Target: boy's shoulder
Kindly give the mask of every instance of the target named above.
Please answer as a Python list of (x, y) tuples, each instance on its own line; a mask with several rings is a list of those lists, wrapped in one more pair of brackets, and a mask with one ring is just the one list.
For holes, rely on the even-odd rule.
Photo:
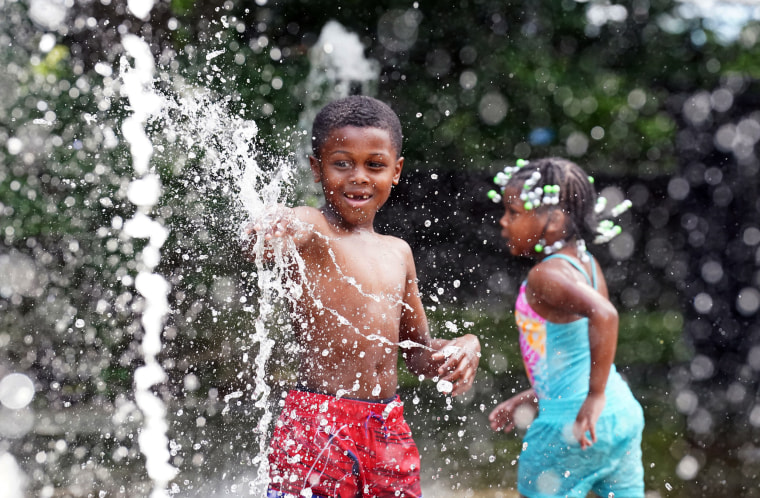
[(310, 206), (297, 206), (292, 208), (295, 215), (300, 221), (309, 222), (315, 222), (324, 221), (325, 217), (323, 213), (318, 209)]
[[(320, 209), (309, 206), (298, 206), (293, 208), (293, 212), (295, 216), (300, 222), (309, 224), (318, 229), (322, 228), (330, 230), (330, 224), (326, 216)], [(390, 246), (405, 252), (412, 253), (410, 245), (404, 240), (396, 236), (372, 232), (371, 234), (363, 233), (375, 239), (380, 244), (386, 247)]]
[(293, 216), (301, 224), (301, 228), (304, 228), (310, 232), (315, 230), (326, 235), (330, 229), (330, 225), (324, 213), (320, 209), (309, 206), (297, 206), (292, 209)]
[(411, 247), (405, 240), (395, 236), (391, 235), (384, 234), (380, 234), (376, 233), (376, 235), (380, 241), (404, 253), (411, 255), (412, 251)]

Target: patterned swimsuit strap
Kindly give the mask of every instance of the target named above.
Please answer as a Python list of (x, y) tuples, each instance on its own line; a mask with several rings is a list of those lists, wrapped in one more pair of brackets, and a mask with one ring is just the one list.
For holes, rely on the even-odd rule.
[(553, 254), (548, 256), (544, 258), (544, 261), (555, 258), (559, 258), (567, 261), (581, 273), (586, 279), (588, 283), (592, 285), (595, 290), (597, 289), (597, 272), (596, 267), (593, 256), (588, 251), (587, 253), (590, 258), (592, 271), (592, 277), (590, 278), (588, 274), (581, 264), (574, 258), (567, 255), (561, 254)]

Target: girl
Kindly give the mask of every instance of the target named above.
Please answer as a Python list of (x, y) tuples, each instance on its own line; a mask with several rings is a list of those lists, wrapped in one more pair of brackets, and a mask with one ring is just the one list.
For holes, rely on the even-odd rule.
[[(503, 236), (512, 255), (538, 259), (519, 290), (515, 315), (520, 334), (519, 341), (531, 388), (499, 404), (488, 416), (492, 429), (508, 432), (514, 427), (516, 410), (524, 404), (532, 405), (539, 411), (525, 435), (518, 468), (518, 490), (524, 497), (585, 497), (590, 490), (602, 497), (635, 498), (644, 496), (643, 473), (640, 444), (644, 422), (642, 409), (613, 365), (618, 331), (618, 314), (608, 298), (608, 290), (599, 265), (586, 249), (585, 240), (595, 234), (597, 242), (605, 242), (620, 232), (620, 228), (608, 221), (596, 225), (594, 212), (604, 210), (603, 203), (597, 203), (592, 181), (576, 163), (560, 158), (547, 158), (533, 161), (518, 161), (517, 166), (507, 168), (494, 179), (502, 188), (502, 193), (488, 192), (494, 201), (504, 200), (505, 213), (500, 222)], [(627, 201), (611, 210), (614, 217), (622, 213), (631, 203)]]

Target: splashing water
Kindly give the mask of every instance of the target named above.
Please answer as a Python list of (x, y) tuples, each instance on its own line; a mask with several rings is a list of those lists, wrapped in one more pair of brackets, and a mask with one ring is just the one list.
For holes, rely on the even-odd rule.
[[(192, 187), (202, 192), (218, 191), (228, 196), (247, 217), (240, 232), (243, 243), (248, 237), (244, 228), (253, 223), (264, 223), (285, 199), (292, 188), (295, 176), (295, 165), (284, 160), (276, 160), (275, 166), (263, 167), (256, 159), (258, 153), (254, 146), (257, 130), (255, 123), (230, 114), (226, 107), (205, 90), (194, 88), (179, 89), (180, 95), (166, 96), (164, 112), (159, 118), (164, 135), (176, 141), (178, 146), (194, 151), (203, 158), (203, 181), (193, 182)], [(269, 403), (270, 386), (266, 382), (266, 365), (275, 342), (268, 334), (279, 314), (282, 301), (297, 299), (301, 292), (300, 286), (292, 279), (285, 279), (291, 261), (300, 261), (286, 240), (274, 246), (275, 264), (271, 266), (263, 264), (263, 239), (257, 241), (250, 248), (251, 253), (259, 256), (255, 260), (255, 279), (258, 297), (255, 304), (244, 309), (254, 316), (253, 331), (248, 336), (249, 342), (240, 358), (241, 370), (246, 369), (249, 361), (248, 348), (259, 345), (253, 366), (254, 384), (249, 392), (236, 391), (225, 396), (225, 407), (222, 413), (228, 413), (231, 401), (245, 400), (262, 411), (255, 430), (259, 448), (258, 454), (252, 462), (258, 467), (255, 479), (249, 483), (249, 494), (261, 496), (268, 484), (268, 463), (266, 459), (266, 438), (272, 418)]]
[(143, 266), (134, 280), (136, 290), (146, 299), (141, 319), (144, 334), (141, 346), (144, 364), (134, 372), (135, 401), (144, 415), (144, 425), (138, 437), (140, 449), (145, 457), (146, 470), (154, 485), (150, 497), (155, 498), (167, 497), (166, 486), (177, 475), (177, 470), (169, 462), (170, 455), (168, 447), (166, 412), (163, 401), (151, 391), (152, 387), (166, 380), (166, 373), (156, 359), (162, 348), (160, 336), (169, 307), (167, 297), (170, 287), (163, 277), (153, 272), (160, 260), (160, 250), (168, 235), (167, 229), (146, 214), (159, 200), (161, 193), (161, 184), (157, 174), (148, 171), (153, 148), (144, 128), (149, 118), (161, 110), (161, 99), (152, 91), (154, 62), (147, 43), (133, 35), (125, 35), (121, 41), (127, 53), (134, 61), (134, 67), (129, 66), (125, 56), (122, 60), (122, 91), (128, 98), (133, 113), (124, 122), (122, 130), (130, 146), (133, 168), (138, 177), (128, 186), (128, 199), (139, 208), (133, 217), (124, 224), (123, 231), (128, 237), (148, 239), (147, 244), (140, 255), (140, 261)]
[[(258, 350), (251, 366), (254, 380), (252, 386), (225, 395), (223, 413), (228, 413), (232, 404), (247, 403), (260, 410), (255, 429), (259, 452), (251, 462), (257, 467), (255, 479), (248, 483), (250, 495), (262, 496), (269, 483), (266, 453), (267, 437), (273, 418), (269, 399), (272, 388), (267, 384), (266, 367), (275, 343), (270, 330), (283, 327), (277, 324), (283, 310), (299, 300), (310, 284), (306, 277), (303, 263), (289, 238), (275, 239), (269, 243), (274, 255), (274, 265), (265, 264), (263, 256), (266, 249), (263, 237), (250, 240), (245, 227), (256, 224), (267, 226), (300, 181), (298, 165), (288, 158), (267, 156), (262, 162), (263, 153), (255, 148), (258, 131), (256, 124), (231, 113), (224, 102), (204, 89), (186, 86), (173, 88), (171, 95), (164, 94), (163, 110), (155, 119), (164, 139), (193, 157), (201, 158), (201, 171), (187, 186), (199, 191), (220, 193), (233, 202), (234, 208), (243, 213), (244, 219), (240, 228), (241, 243), (246, 244), (253, 260), (256, 289), (255, 304), (244, 308), (255, 319), (240, 357), (240, 376), (249, 366), (248, 350), (257, 346)], [(325, 85), (333, 90), (319, 101), (312, 92), (310, 106), (319, 108), (327, 101), (350, 94), (353, 82), (363, 86), (376, 77), (373, 64), (363, 59), (363, 63), (346, 63), (346, 58), (364, 57), (358, 37), (349, 35), (340, 27), (330, 22), (323, 32), (312, 59), (321, 69), (312, 71), (312, 77), (318, 80), (307, 83), (308, 88)], [(335, 310), (325, 309), (341, 323), (348, 325), (358, 334), (369, 339), (393, 345), (387, 338), (365, 333), (351, 324)], [(332, 253), (339, 277), (354, 285), (358, 292), (376, 301), (388, 300), (389, 296), (369, 295), (349, 276), (342, 273)], [(324, 65), (359, 68), (359, 73), (346, 74), (328, 71), (328, 82), (324, 81)], [(398, 347), (409, 348), (421, 346), (411, 341), (403, 341)], [(303, 116), (313, 116), (316, 110), (307, 108)], [(331, 62), (329, 56), (341, 58)]]
[[(164, 403), (150, 389), (166, 380), (166, 374), (156, 359), (162, 348), (160, 336), (169, 307), (167, 299), (171, 284), (153, 271), (160, 261), (160, 250), (168, 236), (168, 229), (147, 214), (160, 200), (162, 187), (158, 175), (150, 169), (150, 161), (159, 140), (163, 144), (157, 147), (165, 154), (173, 147), (181, 149), (188, 157), (199, 161), (201, 170), (185, 185), (201, 194), (223, 194), (244, 219), (240, 227), (240, 242), (247, 245), (255, 267), (253, 274), (256, 286), (254, 304), (243, 308), (255, 319), (240, 357), (239, 378), (249, 367), (249, 349), (258, 347), (251, 369), (254, 384), (225, 396), (223, 413), (227, 413), (232, 403), (244, 402), (261, 411), (254, 430), (259, 452), (251, 461), (257, 468), (255, 477), (248, 483), (250, 495), (262, 496), (269, 483), (266, 453), (267, 437), (273, 417), (270, 407), (271, 386), (267, 384), (266, 367), (275, 343), (269, 331), (283, 326), (278, 323), (284, 309), (298, 301), (309, 283), (305, 276), (303, 263), (290, 240), (283, 238), (269, 244), (274, 255), (274, 265), (264, 264), (264, 239), (250, 241), (245, 227), (255, 224), (266, 225), (293, 191), (299, 180), (298, 165), (284, 157), (269, 157), (261, 163), (262, 154), (256, 147), (258, 129), (255, 123), (230, 112), (225, 101), (202, 88), (186, 86), (179, 77), (172, 89), (158, 92), (153, 78), (154, 62), (147, 45), (137, 37), (127, 34), (122, 41), (128, 54), (134, 61), (134, 68), (122, 61), (122, 93), (129, 98), (132, 114), (125, 120), (122, 130), (129, 143), (136, 177), (128, 186), (128, 198), (138, 208), (134, 217), (124, 223), (123, 231), (128, 237), (146, 239), (147, 244), (138, 258), (141, 268), (133, 284), (146, 301), (141, 322), (145, 333), (141, 346), (145, 364), (135, 372), (135, 399), (146, 420), (139, 438), (140, 449), (146, 458), (146, 469), (154, 485), (152, 497), (166, 496), (166, 487), (178, 471), (171, 465)], [(328, 93), (310, 93), (312, 108), (321, 107), (325, 102), (365, 88), (377, 76), (375, 66), (362, 58), (363, 50), (357, 36), (346, 33), (340, 25), (328, 23), (311, 58), (315, 67), (308, 88), (331, 88)], [(363, 337), (403, 348), (420, 347), (411, 341), (396, 344), (383, 337), (364, 333), (352, 324), (352, 329)], [(390, 297), (369, 295), (349, 276), (342, 274), (333, 254), (340, 278), (353, 284), (358, 292), (377, 301), (386, 300)], [(325, 67), (354, 67), (354, 74), (327, 71), (327, 81), (323, 75)], [(337, 311), (327, 309), (343, 324), (350, 325)], [(361, 64), (350, 64), (345, 61), (359, 56)], [(145, 128), (158, 131), (151, 141)], [(307, 109), (303, 116), (313, 116), (316, 111)]]

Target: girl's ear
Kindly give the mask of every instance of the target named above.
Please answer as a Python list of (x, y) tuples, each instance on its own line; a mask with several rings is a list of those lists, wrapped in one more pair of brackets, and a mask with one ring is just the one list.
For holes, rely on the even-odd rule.
[(321, 179), (320, 160), (311, 154), (309, 157), (309, 162), (313, 175), (314, 183), (320, 183)]
[(545, 239), (552, 242), (565, 239), (567, 235), (567, 216), (561, 209), (551, 209), (548, 214), (548, 217), (546, 222)]

